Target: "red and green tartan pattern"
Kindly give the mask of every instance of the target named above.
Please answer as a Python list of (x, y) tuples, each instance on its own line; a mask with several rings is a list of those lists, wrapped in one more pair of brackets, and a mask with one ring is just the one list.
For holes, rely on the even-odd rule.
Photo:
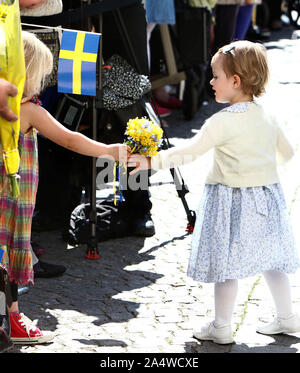
[(38, 181), (38, 163), (37, 134), (35, 129), (31, 129), (26, 135), (20, 132), (19, 141), (20, 164), (19, 177), (20, 195), (18, 199), (13, 199), (9, 192), (10, 184), (4, 168), (2, 148), (0, 151), (0, 246), (5, 252), (2, 261), (3, 266), (7, 269), (10, 281), (20, 284), (34, 283), (34, 276), (32, 263), (31, 244), (31, 231), (32, 217), (34, 210)]

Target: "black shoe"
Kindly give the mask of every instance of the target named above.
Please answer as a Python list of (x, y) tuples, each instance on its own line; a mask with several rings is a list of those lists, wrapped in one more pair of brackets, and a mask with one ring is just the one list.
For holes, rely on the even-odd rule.
[(37, 278), (48, 278), (60, 276), (66, 271), (66, 267), (65, 267), (61, 265), (52, 264), (40, 261), (33, 266), (34, 272), (34, 277)]
[(132, 233), (137, 236), (150, 237), (154, 235), (155, 233), (155, 229), (153, 221), (150, 215), (151, 214), (146, 214), (143, 218), (135, 220), (133, 223), (132, 228)]

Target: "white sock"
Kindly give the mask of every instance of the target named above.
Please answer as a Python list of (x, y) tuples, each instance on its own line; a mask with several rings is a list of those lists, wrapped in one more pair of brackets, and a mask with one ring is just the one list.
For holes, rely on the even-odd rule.
[(278, 317), (283, 319), (288, 318), (293, 315), (292, 303), (291, 298), (291, 289), (288, 275), (282, 272), (275, 270), (269, 270), (264, 272), (263, 271), (263, 275), (269, 288), (272, 295), (273, 299), (276, 309)]
[(215, 327), (219, 327), (231, 325), (232, 316), (233, 314), (233, 310), (238, 290), (238, 280), (234, 279), (228, 279), (224, 282), (215, 283), (214, 289), (215, 297), (215, 319), (214, 323)]

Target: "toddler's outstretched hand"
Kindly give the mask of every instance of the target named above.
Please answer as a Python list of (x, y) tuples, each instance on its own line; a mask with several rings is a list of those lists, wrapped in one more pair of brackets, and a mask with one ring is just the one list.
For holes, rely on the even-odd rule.
[(108, 145), (108, 147), (109, 155), (111, 156), (117, 161), (126, 163), (129, 155), (131, 151), (130, 147), (124, 144), (110, 144), (112, 145)]
[(146, 170), (151, 168), (151, 158), (146, 157), (139, 154), (133, 154), (129, 156), (128, 163), (127, 162), (128, 167), (136, 167), (128, 174), (132, 175), (141, 170)]

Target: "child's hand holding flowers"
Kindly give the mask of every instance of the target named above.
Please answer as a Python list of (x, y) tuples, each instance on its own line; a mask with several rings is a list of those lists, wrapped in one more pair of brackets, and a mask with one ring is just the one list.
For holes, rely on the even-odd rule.
[(159, 125), (146, 118), (137, 118), (133, 119), (130, 119), (127, 124), (127, 128), (125, 133), (127, 140), (124, 142), (132, 149), (132, 153), (138, 153), (147, 157), (151, 157), (157, 154), (159, 145), (160, 147), (163, 132)]
[[(116, 189), (115, 185), (117, 170), (118, 168), (118, 178), (120, 182), (120, 170), (123, 166), (125, 170), (127, 166), (139, 164), (140, 165), (130, 172), (130, 176), (142, 169), (146, 169), (150, 168), (150, 158), (156, 154), (161, 143), (163, 132), (159, 125), (146, 118), (134, 118), (136, 119), (131, 119), (127, 122), (127, 126), (125, 134), (126, 138), (123, 145), (130, 148), (129, 153), (131, 155), (128, 159), (129, 163), (123, 160), (119, 159), (119, 162), (115, 162), (114, 171), (114, 181), (113, 186), (115, 197), (115, 205), (116, 203)], [(122, 201), (122, 186), (120, 183), (120, 201)]]
[(138, 154), (133, 154), (129, 156), (128, 161), (128, 167), (136, 167), (128, 174), (132, 175), (139, 171), (144, 170), (150, 169), (151, 167), (151, 159), (150, 157), (146, 157), (142, 155)]
[(125, 134), (127, 138), (125, 143), (132, 149), (131, 151), (132, 155), (129, 157), (128, 164), (129, 167), (139, 165), (135, 169), (130, 172), (130, 176), (131, 175), (143, 169), (148, 169), (151, 167), (151, 163), (150, 158), (157, 154), (159, 146), (160, 146), (163, 132), (159, 125), (151, 121), (146, 118), (137, 118), (133, 119), (130, 119), (127, 124), (127, 128)]

